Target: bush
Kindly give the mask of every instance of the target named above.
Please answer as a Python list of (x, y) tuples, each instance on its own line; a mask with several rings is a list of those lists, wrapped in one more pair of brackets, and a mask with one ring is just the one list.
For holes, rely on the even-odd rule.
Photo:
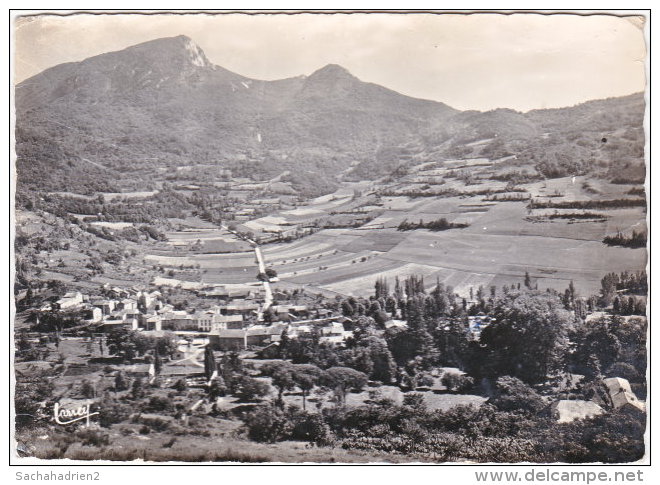
[(295, 408), (290, 411), (293, 424), (293, 428), (291, 432), (291, 439), (310, 442), (322, 446), (328, 446), (334, 443), (335, 437), (327, 423), (324, 422), (323, 416), (315, 413), (309, 413), (304, 411), (296, 412)]
[(489, 401), (501, 411), (520, 411), (533, 414), (537, 414), (546, 407), (546, 403), (542, 397), (533, 389), (515, 377), (504, 376), (497, 379), (496, 384), (496, 395)]
[(106, 446), (110, 443), (109, 435), (105, 433), (98, 430), (84, 428), (76, 432), (76, 436), (80, 442), (84, 446), (93, 446), (97, 447)]
[(234, 395), (239, 398), (240, 401), (247, 402), (256, 400), (266, 396), (270, 393), (270, 388), (268, 384), (253, 378), (245, 376), (242, 376), (239, 382), (238, 389)]
[(187, 389), (187, 383), (185, 379), (181, 378), (182, 379), (178, 379), (172, 387), (174, 389), (178, 392), (181, 393), (185, 392)]
[(403, 402), (403, 406), (409, 406), (413, 408), (422, 410), (426, 408), (426, 404), (424, 399), (424, 395), (420, 393), (411, 393), (404, 395)]
[[(155, 431), (160, 432), (166, 431), (170, 429), (171, 421), (159, 417), (143, 416), (138, 416), (136, 421), (142, 424), (143, 428), (146, 427), (151, 430)], [(142, 433), (142, 428), (140, 432)]]
[(99, 404), (100, 405), (99, 412), (99, 422), (102, 427), (109, 427), (114, 424), (122, 422), (127, 420), (132, 412), (134, 412), (134, 407), (130, 405), (121, 403), (115, 400), (107, 399), (102, 399)]
[(422, 374), (422, 375), (418, 377), (417, 382), (418, 386), (425, 387), (431, 387), (434, 385), (435, 381), (433, 377), (429, 374)]
[(441, 381), (444, 386), (449, 390), (455, 392), (466, 392), (470, 390), (474, 385), (474, 381), (471, 377), (461, 374), (451, 372), (443, 374)]
[(170, 411), (174, 408), (171, 400), (165, 397), (156, 396), (152, 396), (146, 406), (149, 411)]
[(283, 411), (277, 407), (270, 404), (260, 406), (254, 411), (248, 414), (245, 419), (245, 425), (247, 429), (249, 438), (254, 441), (272, 443), (286, 439), (291, 435), (293, 425)]

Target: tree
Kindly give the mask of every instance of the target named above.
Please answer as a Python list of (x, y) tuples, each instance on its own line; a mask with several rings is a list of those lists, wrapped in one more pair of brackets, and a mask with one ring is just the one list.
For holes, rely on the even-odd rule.
[(293, 378), (295, 385), (301, 389), (303, 397), (303, 410), (306, 410), (306, 398), (309, 393), (319, 382), (323, 371), (315, 365), (307, 364), (298, 364), (293, 366)]
[(96, 391), (95, 387), (92, 383), (87, 380), (83, 380), (81, 387), (81, 393), (84, 398), (90, 399), (96, 397)]
[(571, 314), (562, 308), (561, 300), (555, 295), (547, 293), (523, 293), (500, 301), (494, 312), (495, 321), (481, 332), (479, 346), (471, 362), (470, 373), (475, 377), (495, 377), (505, 375), (516, 377), (528, 383), (536, 383), (544, 381), (552, 371), (557, 370), (563, 363), (563, 357), (567, 349), (569, 331), (572, 327), (573, 318)]
[(275, 406), (267, 404), (259, 406), (255, 411), (248, 414), (245, 419), (247, 429), (249, 438), (254, 441), (273, 443), (285, 439), (290, 435), (293, 425), (282, 410)]
[(223, 379), (227, 388), (231, 394), (236, 392), (238, 388), (240, 379), (244, 372), (242, 362), (238, 354), (234, 352), (222, 355), (219, 367), (219, 374)]
[(325, 385), (336, 390), (341, 400), (341, 402), (345, 404), (348, 392), (353, 391), (359, 391), (367, 384), (368, 380), (367, 376), (363, 373), (347, 367), (332, 367), (325, 372), (324, 377)]
[(341, 305), (342, 313), (345, 316), (349, 317), (353, 316), (356, 312), (356, 311), (352, 304), (348, 300), (344, 300)]
[(532, 388), (515, 377), (507, 376), (503, 376), (497, 379), (495, 389), (495, 395), (488, 401), (502, 411), (518, 411), (533, 414), (537, 414), (543, 410), (547, 405), (543, 398)]
[(280, 405), (283, 406), (283, 401), (282, 397), (285, 390), (293, 389), (295, 385), (293, 365), (288, 362), (284, 361), (274, 362), (262, 367), (262, 371), (265, 375), (269, 375), (272, 381), (272, 385), (278, 389), (278, 396), (277, 400)]
[(255, 400), (267, 396), (270, 391), (268, 384), (251, 377), (245, 376), (241, 376), (238, 382), (237, 390), (235, 394), (240, 400), (246, 402)]
[(158, 349), (155, 349), (154, 364), (155, 375), (159, 375), (161, 373), (162, 367), (162, 360), (158, 351)]
[(371, 362), (371, 368), (370, 377), (374, 380), (378, 380), (385, 384), (390, 384), (396, 378), (397, 366), (385, 340), (379, 337), (371, 335), (366, 337), (359, 342), (359, 346), (365, 350), (368, 354)]
[(271, 268), (267, 268), (265, 271), (266, 276), (270, 279), (273, 278), (277, 277), (277, 271)]
[(264, 322), (268, 323), (272, 323), (273, 322), (277, 319), (277, 315), (275, 311), (274, 311), (272, 307), (268, 307), (263, 313), (263, 318)]
[(118, 392), (123, 391), (128, 389), (128, 381), (124, 373), (120, 371), (118, 371), (115, 376), (114, 384), (114, 388), (115, 392)]
[(473, 386), (474, 382), (472, 378), (463, 374), (455, 372), (445, 372), (441, 378), (441, 382), (445, 387), (451, 391), (456, 392), (465, 392)]
[(264, 282), (268, 281), (269, 279), (266, 273), (262, 272), (259, 272), (256, 277), (257, 279), (258, 280)]
[(123, 328), (113, 329), (108, 335), (106, 343), (111, 354), (121, 357), (123, 361), (132, 361), (137, 356), (138, 352), (137, 345), (132, 331), (122, 327)]
[(181, 378), (176, 381), (172, 387), (177, 391), (177, 392), (182, 393), (186, 391), (188, 386), (186, 380), (183, 378)]
[(281, 359), (286, 359), (288, 355), (289, 347), (290, 343), (290, 339), (288, 335), (288, 327), (285, 327), (281, 335), (279, 346), (279, 354)]
[(585, 367), (595, 372), (593, 363), (595, 358), (599, 364), (599, 370), (608, 368), (619, 359), (619, 355), (622, 348), (621, 343), (617, 335), (618, 325), (612, 319), (604, 317), (590, 322), (586, 322), (577, 328), (571, 335), (571, 340), (573, 344), (573, 351), (571, 354), (571, 363), (578, 367), (577, 371), (584, 370)]
[(215, 401), (219, 397), (224, 396), (226, 392), (226, 387), (224, 382), (222, 378), (219, 376), (212, 380), (210, 385), (208, 388), (208, 396), (210, 401)]
[(206, 379), (210, 380), (213, 374), (217, 370), (217, 366), (213, 352), (213, 351), (210, 345), (205, 346), (204, 359), (204, 366)]
[(137, 378), (133, 383), (131, 389), (131, 398), (135, 400), (139, 399), (145, 396), (145, 392), (144, 385), (142, 378)]

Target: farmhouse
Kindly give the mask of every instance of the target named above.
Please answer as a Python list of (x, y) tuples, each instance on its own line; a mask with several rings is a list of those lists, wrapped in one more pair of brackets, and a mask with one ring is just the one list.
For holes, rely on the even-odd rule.
[(121, 319), (106, 319), (101, 323), (100, 330), (105, 333), (113, 331), (114, 329), (126, 327), (132, 330), (138, 330), (138, 321), (139, 320), (135, 319), (128, 321)]
[(162, 319), (160, 315), (156, 314), (145, 314), (141, 316), (139, 323), (141, 327), (149, 331), (162, 331)]
[(645, 404), (638, 400), (631, 388), (628, 380), (617, 377), (604, 379), (603, 382), (608, 389), (608, 393), (613, 405), (614, 409), (629, 408), (634, 408), (644, 412), (645, 410)]
[(247, 345), (262, 346), (270, 345), (272, 343), (280, 340), (281, 335), (286, 327), (286, 325), (279, 324), (281, 325), (275, 325), (268, 327), (261, 325), (256, 325), (248, 329), (246, 340)]
[(118, 310), (136, 310), (137, 308), (137, 303), (134, 299), (126, 298), (118, 302), (116, 306)]
[(248, 316), (252, 315), (258, 311), (260, 306), (259, 304), (250, 302), (243, 300), (236, 300), (220, 308), (223, 315), (239, 315)]
[(308, 307), (304, 305), (277, 305), (271, 307), (272, 309), (279, 318), (291, 316), (298, 317), (308, 317), (309, 315)]
[(244, 327), (243, 315), (215, 315), (212, 324), (212, 328), (241, 329)]
[(552, 417), (559, 423), (567, 423), (600, 415), (605, 412), (602, 408), (592, 401), (578, 400), (559, 400), (552, 404), (550, 409)]
[(91, 302), (92, 305), (101, 309), (104, 315), (109, 315), (115, 310), (117, 305), (117, 300), (98, 299), (100, 300), (95, 300)]
[(89, 307), (83, 311), (83, 317), (87, 322), (94, 323), (101, 321), (103, 317), (103, 313), (101, 309), (97, 307)]
[(222, 287), (215, 287), (211, 289), (203, 289), (198, 292), (198, 296), (205, 298), (215, 298), (226, 301), (229, 299), (229, 292), (226, 288)]
[(197, 322), (193, 317), (185, 311), (173, 311), (168, 312), (161, 315), (162, 321), (162, 328), (166, 330), (197, 330)]
[(253, 326), (247, 329), (214, 329), (209, 334), (209, 343), (213, 349), (226, 351), (231, 350), (243, 350), (250, 346), (256, 346), (263, 347), (279, 341), (284, 330), (287, 326), (283, 324), (269, 326), (259, 325)]
[(197, 330), (208, 332), (223, 329), (239, 329), (243, 328), (243, 315), (240, 314), (236, 315), (223, 315), (210, 311), (197, 313), (194, 317), (197, 323)]
[(247, 346), (247, 332), (244, 330), (221, 330), (223, 329), (214, 331), (209, 334), (209, 344), (214, 350), (229, 351), (233, 351), (244, 350)]
[(83, 295), (79, 292), (68, 292), (60, 299), (55, 304), (62, 310), (74, 308), (80, 306), (83, 302)]

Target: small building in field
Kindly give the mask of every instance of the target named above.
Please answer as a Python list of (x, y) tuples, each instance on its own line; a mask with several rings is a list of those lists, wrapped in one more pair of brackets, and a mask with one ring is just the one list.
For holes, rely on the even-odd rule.
[(83, 317), (85, 321), (93, 323), (100, 322), (103, 317), (103, 313), (101, 309), (97, 307), (91, 307), (83, 310)]
[(230, 351), (235, 351), (244, 350), (247, 346), (247, 331), (242, 329), (240, 330), (224, 330), (220, 330), (214, 331), (209, 334), (209, 344), (213, 350)]
[(223, 287), (212, 287), (214, 288), (209, 288), (198, 291), (198, 296), (205, 298), (218, 299), (224, 301), (229, 301), (230, 291)]
[(193, 317), (185, 311), (178, 311), (174, 310), (169, 312), (168, 312), (161, 315), (162, 323), (162, 328), (165, 330), (197, 330), (197, 322)]
[(69, 292), (56, 302), (57, 307), (62, 310), (70, 309), (75, 308), (83, 304), (83, 297), (82, 293), (78, 292)]
[(338, 322), (333, 322), (328, 325), (321, 328), (321, 332), (323, 336), (343, 336), (345, 332), (344, 328), (342, 324)]
[(95, 300), (91, 302), (92, 305), (101, 309), (104, 315), (110, 315), (116, 309), (117, 305), (117, 300), (99, 299), (100, 300)]
[(404, 320), (400, 320), (392, 319), (385, 322), (384, 325), (386, 329), (395, 328), (399, 328), (404, 329), (408, 327), (408, 323)]
[(200, 331), (209, 332), (224, 329), (243, 329), (243, 315), (240, 314), (236, 315), (224, 315), (216, 313), (212, 311), (207, 311), (205, 312), (200, 312), (193, 317), (196, 321), (197, 329)]
[(252, 327), (247, 330), (247, 334), (246, 341), (247, 345), (256, 346), (266, 346), (276, 341), (279, 341), (283, 332), (287, 325), (277, 324), (270, 326), (257, 325)]
[(559, 423), (569, 423), (576, 420), (584, 419), (600, 415), (605, 412), (602, 408), (592, 401), (578, 400), (560, 400), (553, 403), (550, 409), (552, 417)]
[(123, 367), (122, 369), (126, 374), (127, 376), (137, 378), (149, 378), (152, 372), (152, 364), (142, 363), (133, 364)]
[(240, 329), (244, 328), (244, 320), (243, 315), (239, 314), (240, 315), (214, 315), (212, 323), (212, 330), (217, 329)]
[(124, 299), (118, 302), (117, 307), (116, 305), (117, 310), (124, 310), (129, 311), (138, 309), (137, 308), (137, 301), (133, 299), (127, 298)]
[(237, 301), (233, 301), (222, 308), (222, 315), (237, 315), (250, 316), (255, 314), (259, 310), (260, 306), (258, 303), (249, 302), (244, 300)]
[(638, 400), (631, 388), (628, 380), (620, 377), (614, 377), (610, 378), (602, 379), (608, 390), (608, 394), (611, 400), (613, 408), (617, 410), (623, 408), (634, 408), (645, 413), (645, 404), (641, 401)]
[(121, 328), (127, 328), (131, 330), (138, 330), (138, 319), (133, 319), (128, 321), (121, 319), (105, 319), (101, 324), (100, 329), (103, 333), (107, 333), (111, 332), (116, 329)]
[(162, 319), (160, 315), (156, 314), (146, 314), (141, 316), (139, 323), (141, 327), (148, 331), (162, 331)]

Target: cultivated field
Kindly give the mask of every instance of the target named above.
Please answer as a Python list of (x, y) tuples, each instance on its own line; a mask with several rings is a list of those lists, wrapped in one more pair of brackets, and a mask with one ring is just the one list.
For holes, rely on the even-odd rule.
[[(568, 177), (521, 184), (510, 193), (506, 182), (485, 179), (494, 173), (506, 171), (482, 158), (421, 164), (394, 184), (348, 184), (334, 193), (314, 199), (293, 209), (287, 209), (240, 224), (240, 228), (262, 234), (266, 231), (289, 230), (333, 214), (374, 213), (372, 219), (361, 226), (341, 229), (325, 229), (289, 243), (269, 243), (261, 248), (267, 266), (276, 270), (282, 286), (357, 296), (371, 296), (376, 278), (384, 277), (392, 283), (396, 276), (423, 275), (429, 289), (439, 281), (465, 296), (471, 288), (519, 284), (527, 271), (539, 288), (565, 289), (572, 280), (582, 295), (596, 294), (604, 273), (641, 270), (646, 266), (646, 250), (607, 246), (602, 243), (604, 236), (646, 229), (646, 215), (643, 207), (596, 209), (529, 209), (528, 200), (503, 202), (502, 198), (520, 196), (542, 202), (592, 201), (632, 198), (629, 185), (618, 185), (600, 180)], [(254, 282), (257, 268), (251, 246), (226, 230), (195, 218), (171, 221), (178, 230), (167, 232), (168, 244), (150, 251), (143, 260), (148, 264), (172, 268), (189, 267), (198, 269), (200, 283), (241, 284)], [(434, 232), (428, 230), (398, 231), (398, 227), (403, 221), (428, 223), (442, 218), (454, 223), (469, 224), (466, 228)], [(404, 195), (378, 196), (376, 192), (380, 187), (390, 192), (455, 190), (462, 195), (412, 197)], [(467, 170), (476, 182), (471, 184), (455, 175)], [(572, 217), (586, 212), (593, 216), (590, 220)], [(483, 192), (488, 190), (496, 191), (493, 196)]]
[[(267, 263), (277, 269), (283, 281), (355, 296), (371, 295), (376, 277), (391, 279), (412, 274), (423, 275), (429, 288), (439, 280), (466, 296), (470, 287), (518, 284), (527, 271), (541, 288), (564, 290), (572, 280), (578, 291), (585, 295), (596, 294), (600, 287), (600, 279), (608, 272), (644, 270), (647, 257), (646, 250), (607, 246), (602, 243), (604, 237), (620, 231), (625, 233), (646, 228), (646, 214), (642, 207), (593, 210), (587, 211), (602, 216), (602, 220), (567, 219), (549, 216), (582, 213), (582, 209), (528, 209), (526, 201), (487, 200), (483, 195), (465, 195), (453, 197), (429, 197), (415, 198), (400, 196), (383, 197), (379, 202), (383, 214), (360, 228), (325, 230), (292, 243), (267, 245), (263, 252)], [(535, 198), (557, 202), (631, 198), (626, 193), (631, 187), (570, 177), (526, 184), (521, 187)], [(441, 218), (456, 223), (470, 224), (467, 228), (436, 232), (421, 230), (403, 232), (395, 230), (402, 221), (427, 222)], [(449, 168), (486, 167), (484, 159), (448, 163)], [(471, 192), (484, 189), (484, 184), (467, 187), (461, 182), (451, 184)], [(487, 188), (502, 189), (505, 183), (489, 183)], [(436, 174), (446, 174), (447, 168), (433, 169)], [(399, 187), (409, 187), (403, 180)]]

